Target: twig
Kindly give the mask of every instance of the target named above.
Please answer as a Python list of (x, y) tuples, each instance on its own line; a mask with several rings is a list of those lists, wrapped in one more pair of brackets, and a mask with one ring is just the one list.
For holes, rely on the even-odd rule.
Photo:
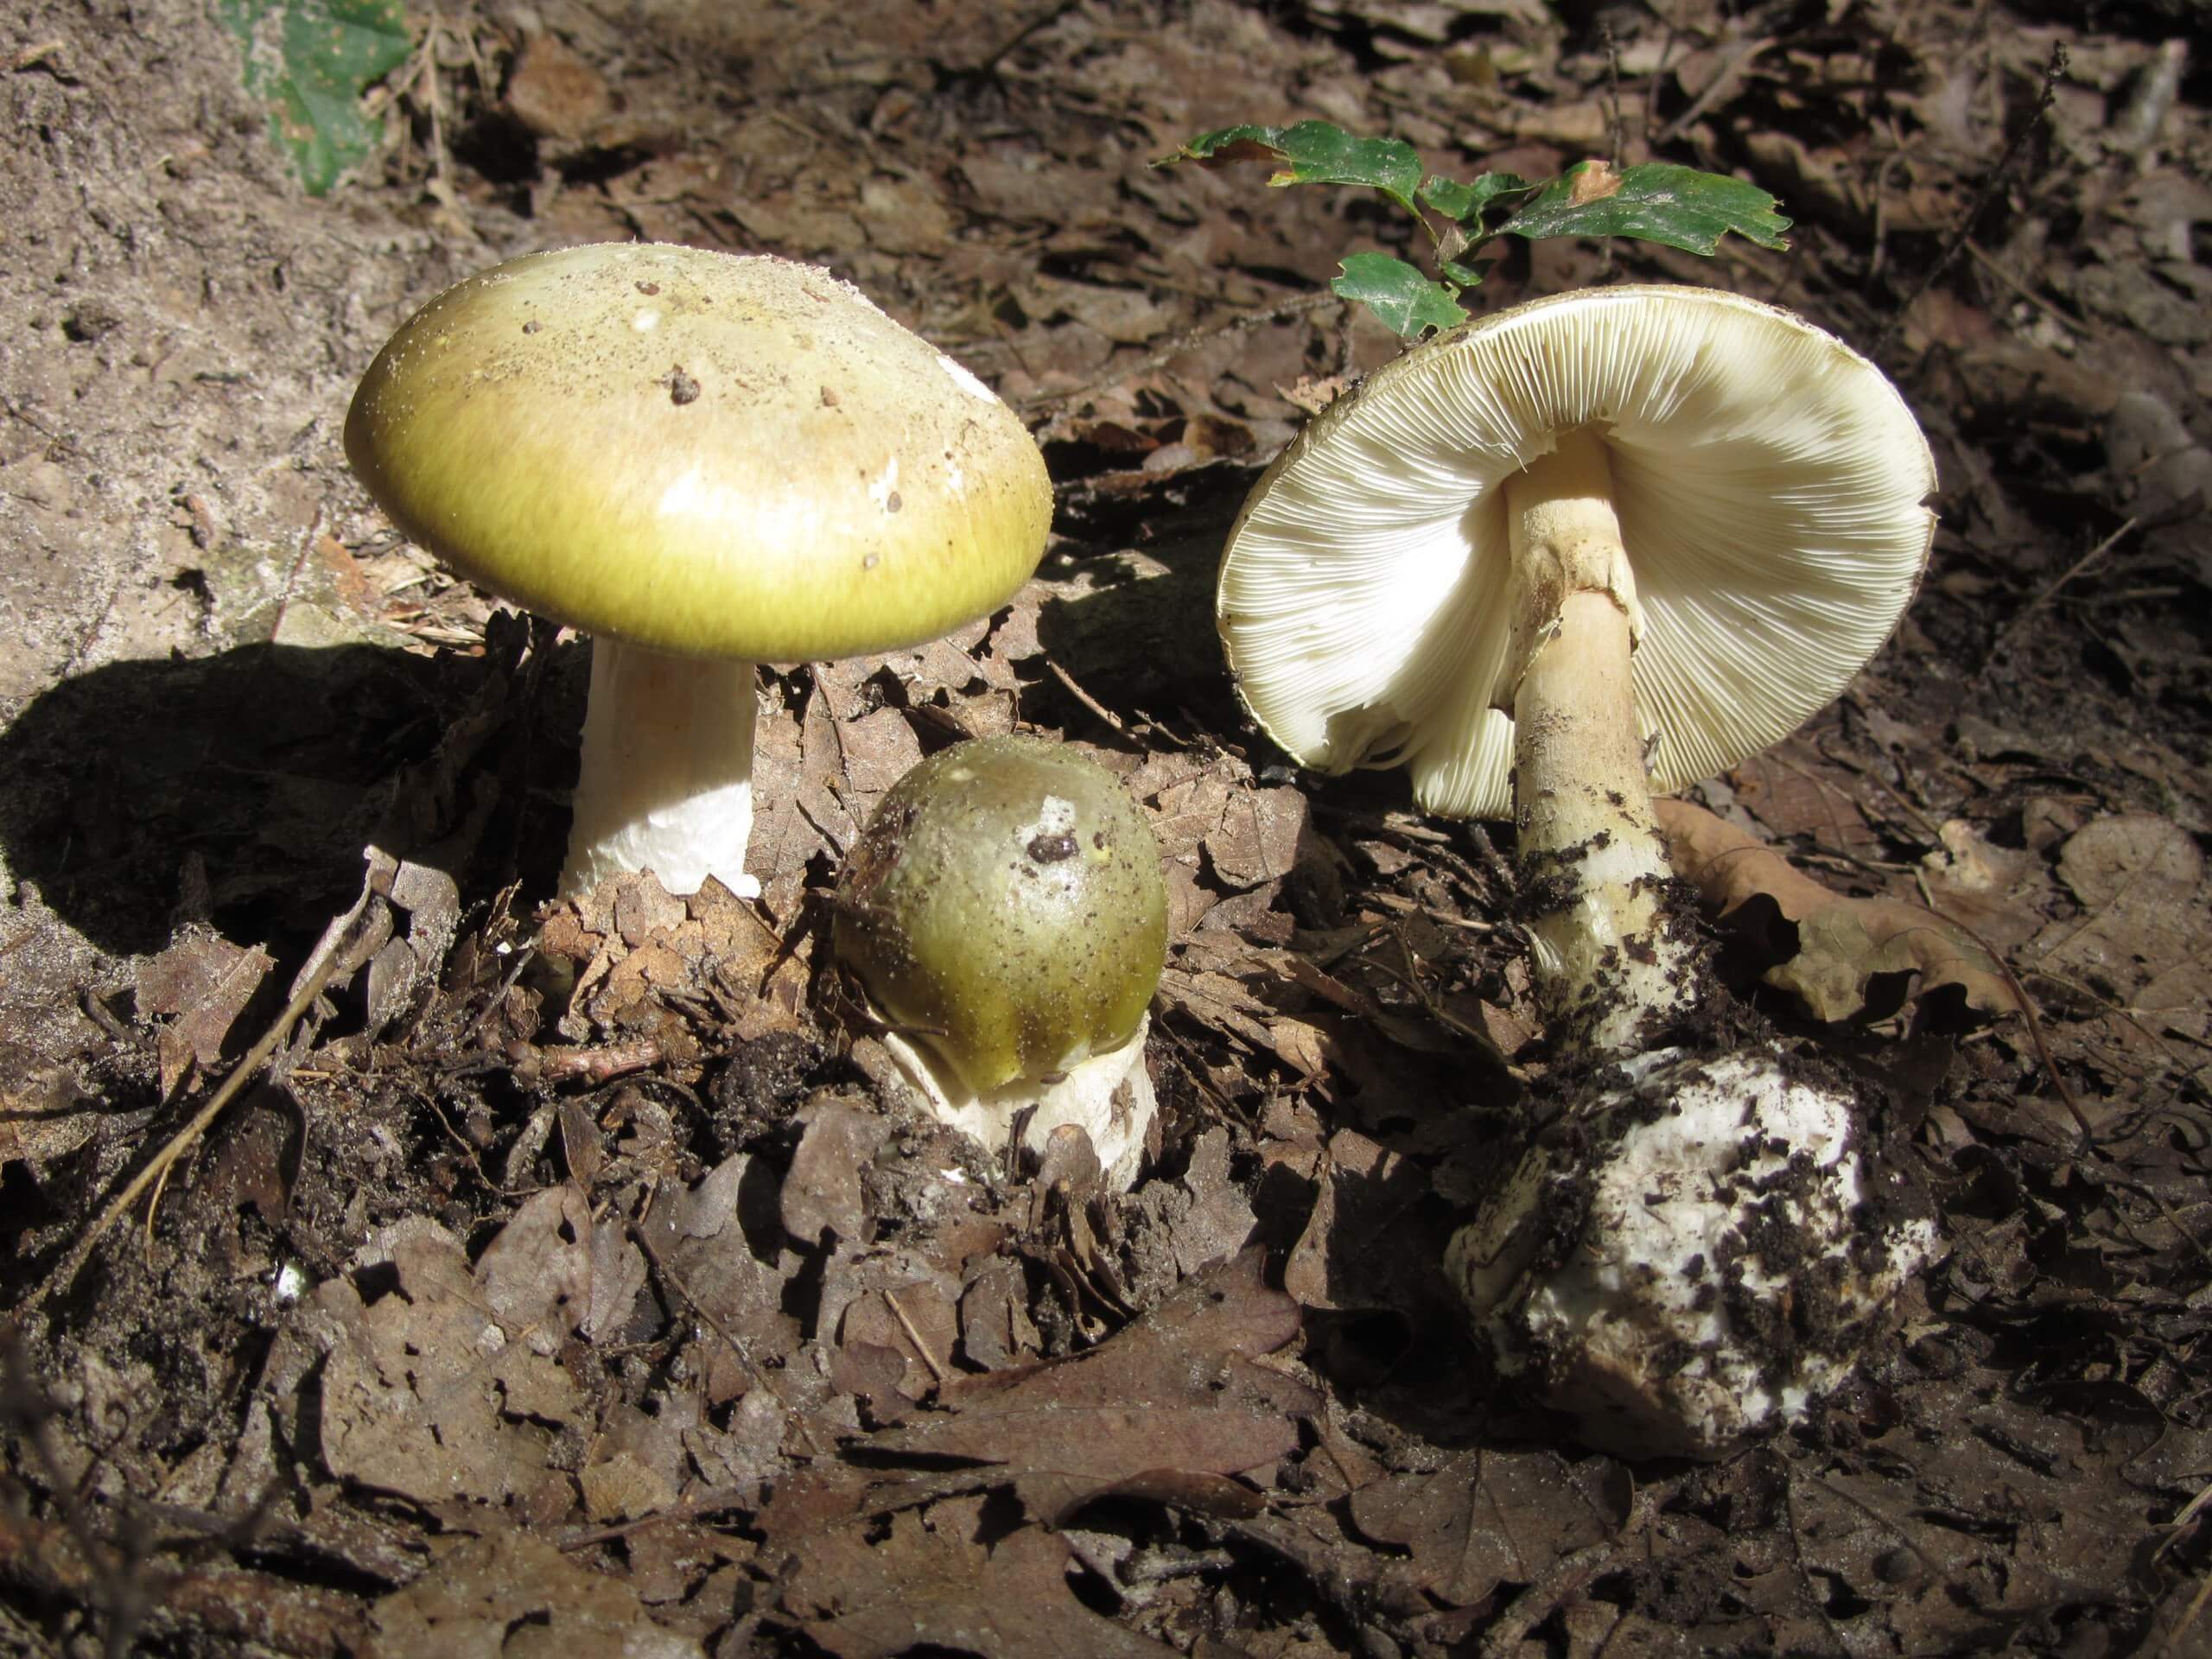
[(172, 1167), (242, 1090), (288, 1038), (324, 989), (346, 953), (342, 944), (367, 912), (373, 893), (365, 885), (361, 899), (327, 930), (311, 968), (291, 1001), (205, 1103), (108, 1205), (79, 1240), (60, 1269), (33, 1289), (14, 1312), (16, 1318), (39, 1306), (52, 1291), (74, 1279), (105, 1233), (149, 1189), (164, 1183)]
[[(937, 1359), (893, 1291), (886, 1290), (883, 1294), (887, 1304), (941, 1389), (948, 1381), (948, 1374)], [(1022, 1136), (1017, 1135), (1013, 1140), (1018, 1145)]]
[(2088, 331), (2083, 325), (2070, 318), (2052, 302), (2032, 290), (1969, 238), (1965, 244), (1966, 251), (1987, 271), (2018, 297), (2033, 306), (2076, 338), (2087, 337)]
[(302, 538), (298, 552), (288, 571), (270, 630), (269, 639), (273, 642), (280, 641), (296, 583), (311, 553), (323, 524), (323, 510), (319, 504)]
[(1940, 252), (1910, 293), (1894, 306), (1889, 320), (1872, 342), (1872, 354), (1878, 355), (1901, 327), (1904, 318), (1955, 259), (1967, 243), (1976, 222), (2007, 179), (2031, 138), (2044, 122), (2055, 101), (2056, 84), (2070, 63), (2064, 44), (2054, 41), (2044, 73), (2037, 104), (1986, 179)]
[(1651, 149), (1665, 147), (1702, 117), (1719, 100), (1732, 92), (1753, 59), (1777, 43), (1778, 36), (1759, 36), (1744, 43), (1727, 57), (1719, 72), (1691, 104), (1648, 139)]
[(2050, 603), (2063, 588), (2138, 528), (2139, 519), (2132, 516), (2014, 614), (1993, 642), (1985, 662), (1993, 661), (2005, 651), (2018, 632), (2036, 613)]
[(1061, 684), (1089, 711), (1118, 734), (1126, 734), (1125, 721), (1086, 691), (1059, 663), (1048, 658), (1046, 665)]

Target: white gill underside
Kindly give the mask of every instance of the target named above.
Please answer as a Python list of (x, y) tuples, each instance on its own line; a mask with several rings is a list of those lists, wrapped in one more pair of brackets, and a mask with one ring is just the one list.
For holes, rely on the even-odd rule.
[[(1709, 775), (1785, 734), (1835, 695), (1884, 639), (1916, 584), (1933, 520), (1921, 503), (1935, 482), (1913, 418), (1892, 388), (1830, 338), (1766, 308), (1720, 295), (1689, 305), (1641, 305), (1627, 289), (1524, 307), (1487, 326), (1411, 352), (1314, 423), (1265, 481), (1230, 537), (1218, 599), (1224, 633), (1243, 696), (1269, 734), (1305, 763), (1329, 772), (1407, 758), (1422, 804), (1452, 815), (1502, 817), (1510, 810), (1510, 723), (1495, 707), (1512, 616), (1506, 560), (1503, 481), (1551, 450), (1555, 430), (1590, 424), (1607, 444), (1619, 517), (1647, 626), (1635, 663), (1639, 724), (1660, 734), (1655, 781), (1664, 790)], [(1622, 303), (1593, 321), (1592, 307), (1616, 294)]]

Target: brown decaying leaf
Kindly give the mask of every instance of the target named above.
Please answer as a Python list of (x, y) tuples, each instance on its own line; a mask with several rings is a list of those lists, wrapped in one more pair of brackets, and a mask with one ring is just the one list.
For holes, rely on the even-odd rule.
[(2212, 970), (2202, 963), (2203, 860), (2190, 834), (2164, 817), (2131, 813), (2096, 820), (2069, 837), (2060, 850), (2058, 874), (2082, 906), (2082, 915), (2050, 924), (2026, 947), (2025, 958), (2052, 973), (2085, 982), (2120, 1000), (2147, 1026), (2202, 1040), (2212, 1026)]
[(370, 1615), (377, 1634), (362, 1649), (365, 1659), (552, 1659), (555, 1656), (586, 1653), (620, 1654), (626, 1659), (698, 1659), (703, 1649), (696, 1639), (653, 1624), (628, 1584), (574, 1563), (552, 1545), (525, 1533), (500, 1531), (480, 1537), (440, 1540), (427, 1570), (414, 1583), (378, 1602)]
[(1918, 995), (1955, 985), (1971, 1007), (1992, 1015), (2014, 1012), (2018, 1006), (2001, 969), (1986, 953), (1928, 909), (1893, 899), (1840, 897), (1792, 868), (1781, 855), (1701, 808), (1681, 800), (1662, 799), (1654, 804), (1676, 874), (1694, 884), (1708, 910), (1725, 919), (1753, 898), (1768, 898), (1799, 932), (1797, 954), (1766, 972), (1766, 982), (1793, 995), (1813, 1017), (1831, 1022), (1848, 1019), (1865, 1007), (1867, 981), (1877, 974), (1916, 970), (1920, 976)]
[(1411, 1552), (1410, 1573), (1417, 1587), (1448, 1605), (1467, 1605), (1485, 1597), (1502, 1580), (1529, 1583), (1541, 1578), (1562, 1554), (1612, 1535), (1628, 1519), (1631, 1485), (1624, 1466), (1599, 1458), (1573, 1467), (1554, 1452), (1459, 1452), (1434, 1471), (1389, 1476), (1351, 1494), (1351, 1516), (1362, 1532), (1378, 1541), (1403, 1547)]
[(1319, 1398), (1306, 1385), (1255, 1361), (1292, 1340), (1300, 1327), (1296, 1304), (1262, 1282), (1263, 1253), (1255, 1249), (1180, 1287), (1152, 1312), (1088, 1354), (1065, 1362), (961, 1380), (941, 1392), (947, 1410), (869, 1438), (869, 1452), (964, 1459), (1004, 1467), (1033, 1515), (1057, 1525), (1082, 1505), (1129, 1482), (1157, 1477), (1224, 1477), (1261, 1467), (1296, 1450), (1298, 1419), (1318, 1408)]
[(876, 1539), (849, 1528), (816, 1539), (781, 1588), (781, 1604), (812, 1639), (842, 1659), (879, 1659), (921, 1645), (995, 1659), (1026, 1659), (1037, 1655), (1097, 1656), (1097, 1659), (1162, 1659), (1174, 1651), (1088, 1609), (1068, 1589), (1069, 1547), (1058, 1535), (1027, 1526), (992, 1541), (982, 1498), (964, 1497), (893, 1516), (887, 1536)]
[(331, 1281), (315, 1292), (317, 1311), (327, 1323), (329, 1351), (321, 1389), (321, 1438), (324, 1461), (340, 1478), (430, 1503), (460, 1497), (495, 1503), (525, 1494), (539, 1482), (564, 1480), (551, 1469), (555, 1425), (573, 1420), (582, 1399), (568, 1374), (493, 1319), (458, 1243), (433, 1222), (403, 1223), (356, 1262), (357, 1272), (383, 1268), (397, 1275), (397, 1291), (365, 1304), (353, 1277)]
[(162, 1093), (171, 1094), (191, 1070), (215, 1068), (231, 1028), (272, 969), (274, 961), (264, 947), (242, 948), (210, 931), (190, 927), (140, 970), (137, 983), (137, 1000), (140, 1014), (172, 1018), (156, 1039)]

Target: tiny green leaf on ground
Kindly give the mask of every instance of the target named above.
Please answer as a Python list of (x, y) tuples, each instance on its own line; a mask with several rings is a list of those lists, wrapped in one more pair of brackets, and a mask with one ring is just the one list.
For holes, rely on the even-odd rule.
[(1615, 174), (1601, 160), (1580, 163), (1548, 185), (1498, 229), (1532, 239), (1561, 236), (1631, 237), (1707, 256), (1713, 255), (1722, 235), (1732, 230), (1770, 249), (1786, 250), (1789, 219), (1775, 213), (1776, 198), (1747, 182), (1676, 164), (1647, 162)]
[(371, 153), (381, 137), (381, 123), (361, 111), (362, 95), (369, 86), (404, 63), (413, 46), (400, 0), (215, 0), (215, 15), (242, 46), (245, 88), (269, 106), (272, 133), (290, 156), (306, 191), (320, 197)]
[(1339, 263), (1343, 274), (1332, 282), (1332, 289), (1342, 298), (1363, 303), (1388, 327), (1402, 338), (1414, 338), (1428, 328), (1449, 329), (1466, 321), (1469, 313), (1456, 302), (1455, 290), (1423, 275), (1417, 268), (1389, 254), (1363, 252), (1345, 256)]
[(1422, 175), (1418, 155), (1409, 145), (1395, 138), (1357, 137), (1325, 121), (1311, 119), (1287, 126), (1243, 124), (1202, 133), (1154, 165), (1170, 165), (1188, 160), (1213, 166), (1249, 161), (1266, 161), (1279, 168), (1268, 182), (1275, 186), (1310, 183), (1362, 186), (1374, 188), (1408, 212), (1417, 212), (1414, 198)]

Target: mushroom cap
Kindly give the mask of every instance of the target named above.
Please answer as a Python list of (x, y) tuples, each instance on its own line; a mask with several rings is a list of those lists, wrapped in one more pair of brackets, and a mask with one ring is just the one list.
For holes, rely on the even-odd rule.
[(1599, 429), (1607, 447), (1618, 514), (1644, 624), (1632, 670), (1643, 730), (1659, 734), (1653, 785), (1670, 790), (1724, 769), (1786, 734), (1834, 696), (1883, 643), (1916, 589), (1933, 537), (1934, 461), (1910, 410), (1881, 372), (1839, 340), (1789, 312), (1724, 292), (1685, 287), (1624, 286), (1563, 294), (1508, 309), (1416, 346), (1317, 416), (1261, 478), (1230, 532), (1221, 575), (1217, 618), (1240, 694), (1257, 722), (1299, 762), (1325, 772), (1406, 762), (1423, 806), (1452, 817), (1509, 817), (1513, 742), (1508, 641), (1515, 611), (1503, 482), (1580, 426)]
[(1017, 416), (976, 378), (825, 270), (780, 259), (658, 245), (600, 245), (525, 256), (468, 278), (429, 302), (392, 336), (362, 379), (346, 421), (346, 449), (355, 471), (403, 531), (467, 578), (539, 615), (670, 652), (788, 662), (891, 650), (937, 636), (995, 607), (1019, 588), (1041, 557), (1051, 516), (1051, 490), (1038, 448)]
[(1140, 1030), (1165, 961), (1168, 917), (1159, 846), (1142, 810), (1106, 769), (1071, 748), (1020, 734), (961, 742), (921, 761), (887, 792), (849, 853), (839, 881), (834, 946), (887, 1019), (912, 1030), (976, 1093), (1070, 1071), (1089, 1056), (1121, 1048)]

